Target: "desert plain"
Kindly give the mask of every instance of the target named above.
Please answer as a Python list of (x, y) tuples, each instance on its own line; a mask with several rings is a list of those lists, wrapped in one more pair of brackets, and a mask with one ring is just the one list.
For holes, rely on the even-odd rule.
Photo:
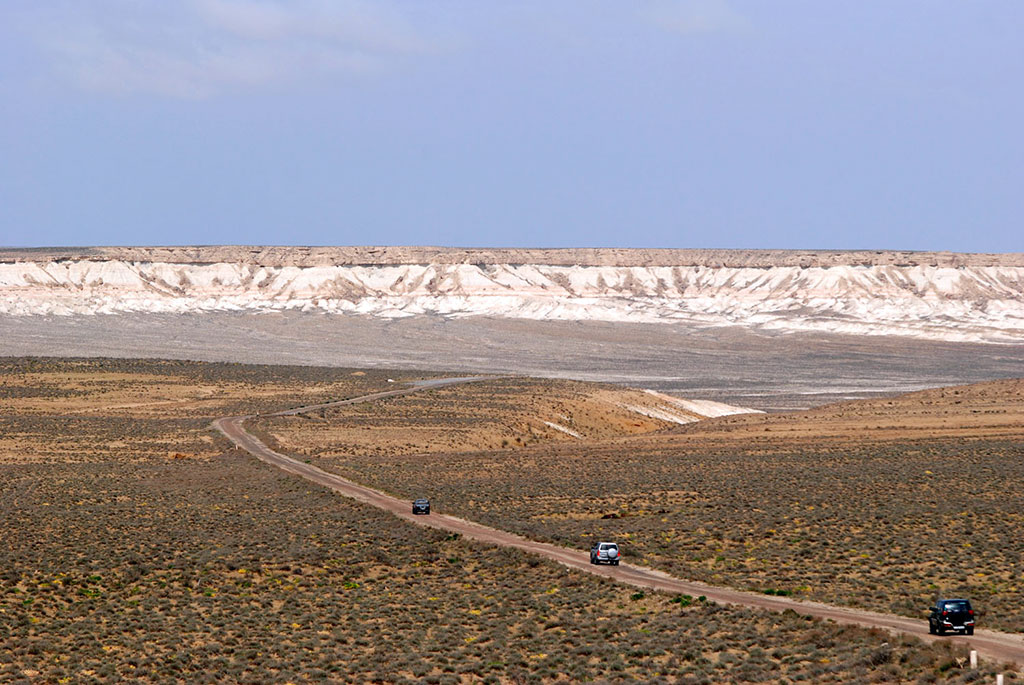
[(268, 416), (283, 409), (356, 397), (443, 375), (436, 372), (148, 360), (7, 358), (0, 362), (2, 506), (5, 521), (0, 548), (0, 679), (12, 682), (269, 682), (972, 682), (1015, 677), (1017, 665), (988, 659), (972, 670), (963, 640), (933, 641), (809, 618), (710, 602), (698, 596), (648, 592), (568, 569), (542, 558), (419, 527), (267, 466), (235, 448), (209, 425), (219, 416), (254, 415), (246, 425), (266, 443), (313, 465), (402, 497), (429, 496), (437, 510), (578, 550), (601, 538), (620, 541), (626, 562), (721, 586), (919, 617), (936, 594), (970, 594), (982, 627), (1015, 633), (1024, 629), (1020, 580), (1022, 383), (1008, 380), (821, 406), (801, 412), (701, 417), (657, 394), (601, 383), (505, 376), (291, 416)]

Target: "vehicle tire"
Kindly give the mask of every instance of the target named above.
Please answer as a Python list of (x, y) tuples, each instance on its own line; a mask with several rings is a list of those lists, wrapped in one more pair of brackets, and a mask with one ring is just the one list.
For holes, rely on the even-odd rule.
[(936, 631), (934, 625), (933, 626), (931, 622), (929, 622), (928, 629), (929, 634), (935, 635)]
[(970, 627), (965, 630), (965, 634), (970, 636), (974, 634), (974, 628), (972, 627)]
[(941, 636), (945, 634), (945, 629), (941, 627), (937, 627), (936, 631), (936, 635), (937, 634)]
[(617, 560), (612, 561), (612, 563), (613, 565), (617, 566), (619, 565), (619, 561)]

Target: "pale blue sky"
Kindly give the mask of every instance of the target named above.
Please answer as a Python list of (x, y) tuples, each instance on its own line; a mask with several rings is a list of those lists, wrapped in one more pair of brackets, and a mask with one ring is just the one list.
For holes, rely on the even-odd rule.
[(1024, 2), (926, 1), (561, 0), (557, 2), (251, 0), (5, 0), (0, 6), (0, 245), (191, 244), (419, 244), (473, 246), (579, 246), (921, 249), (1024, 252)]

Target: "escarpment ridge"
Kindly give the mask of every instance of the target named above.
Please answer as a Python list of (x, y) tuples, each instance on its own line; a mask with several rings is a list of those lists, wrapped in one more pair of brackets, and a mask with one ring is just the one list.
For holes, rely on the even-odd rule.
[(0, 314), (17, 316), (140, 313), (264, 312), (290, 310), (396, 318), (421, 315), (450, 317), (479, 316), (541, 320), (683, 323), (699, 326), (743, 326), (751, 329), (904, 336), (961, 341), (1024, 343), (1024, 255), (882, 252), (571, 249), (561, 250), (343, 247), (339, 248), (249, 247), (221, 246), (6, 250), (0, 256)]

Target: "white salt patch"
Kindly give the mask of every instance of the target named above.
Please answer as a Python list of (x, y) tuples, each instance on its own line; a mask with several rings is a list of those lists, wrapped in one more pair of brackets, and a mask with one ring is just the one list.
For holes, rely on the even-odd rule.
[(545, 420), (543, 423), (548, 426), (556, 430), (569, 435), (580, 440), (582, 436), (579, 433), (559, 424)]

